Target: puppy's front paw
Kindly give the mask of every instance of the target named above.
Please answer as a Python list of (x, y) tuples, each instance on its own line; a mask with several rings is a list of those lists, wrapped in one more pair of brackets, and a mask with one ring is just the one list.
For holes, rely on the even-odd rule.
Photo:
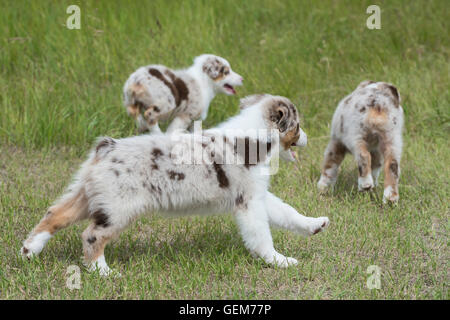
[(359, 177), (358, 180), (358, 190), (361, 191), (368, 191), (370, 190), (374, 187), (374, 183), (373, 178), (371, 174), (369, 174), (365, 177)]
[(310, 234), (313, 235), (314, 235), (320, 232), (326, 228), (329, 224), (329, 219), (326, 217), (321, 217), (317, 218), (312, 218), (314, 219), (310, 227)]
[(399, 194), (390, 186), (386, 187), (383, 194), (383, 203), (385, 203), (385, 204), (389, 202), (395, 204), (398, 202), (399, 198)]
[(281, 268), (286, 268), (290, 266), (296, 265), (299, 263), (298, 262), (295, 258), (289, 257), (285, 257), (284, 255), (277, 253), (276, 253), (273, 258), (273, 260), (269, 262), (269, 263)]
[(328, 179), (322, 176), (321, 177), (317, 184), (317, 189), (318, 187), (319, 193), (321, 193), (322, 194), (327, 192), (329, 188), (331, 183), (328, 181), (327, 181)]

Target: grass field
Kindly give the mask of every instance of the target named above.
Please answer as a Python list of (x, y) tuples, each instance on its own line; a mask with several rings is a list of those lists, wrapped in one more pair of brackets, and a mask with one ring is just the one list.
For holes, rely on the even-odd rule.
[[(143, 299), (185, 298), (292, 299), (449, 299), (449, 150), (450, 127), (449, 56), (450, 8), (447, 1), (376, 1), (381, 8), (381, 30), (369, 30), (366, 25), (368, 1), (137, 1), (129, 2), (101, 1), (20, 1), (4, 3), (0, 15), (0, 299)], [(325, 233), (306, 239), (284, 231), (273, 231), (275, 246), (281, 253), (297, 258), (300, 265), (287, 269), (272, 268), (252, 258), (244, 247), (231, 216), (178, 218), (167, 220), (154, 215), (140, 219), (106, 249), (106, 260), (122, 274), (122, 278), (103, 278), (83, 270), (80, 235), (86, 223), (64, 230), (51, 240), (38, 259), (23, 262), (18, 254), (21, 242), (55, 198), (60, 195), (97, 136), (126, 137), (137, 133), (121, 104), (122, 86), (128, 75), (139, 66), (155, 62), (178, 68), (190, 65), (194, 56), (206, 52), (224, 56), (245, 80), (236, 97), (217, 96), (213, 101), (204, 127), (210, 127), (238, 113), (238, 98), (260, 91), (287, 96), (297, 105), (302, 115), (303, 128), (308, 134), (308, 146), (299, 153), (299, 163), (281, 165), (280, 173), (273, 177), (271, 190), (306, 216), (329, 216), (331, 225)], [(371, 194), (357, 193), (357, 168), (351, 156), (345, 160), (334, 192), (321, 197), (316, 190), (323, 151), (327, 143), (331, 118), (338, 101), (365, 79), (393, 82), (399, 89), (405, 114), (404, 149), (401, 166), (400, 203), (395, 207), (381, 205), (382, 187)], [(77, 3), (81, 9), (81, 30), (66, 29), (66, 7)], [(81, 266), (81, 289), (71, 291), (66, 287), (67, 269), (71, 264)], [(381, 269), (381, 289), (368, 289), (366, 269), (373, 264)]]

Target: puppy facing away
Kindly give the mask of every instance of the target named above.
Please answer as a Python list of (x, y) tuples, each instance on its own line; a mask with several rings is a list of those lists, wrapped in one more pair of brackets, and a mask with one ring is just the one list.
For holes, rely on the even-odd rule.
[(243, 78), (232, 70), (228, 61), (221, 57), (209, 54), (204, 54), (195, 58), (192, 66), (186, 69), (178, 70), (172, 70), (162, 65), (149, 65), (138, 69), (129, 77), (124, 86), (123, 93), (125, 106), (129, 115), (135, 118), (140, 132), (149, 131), (155, 133), (161, 133), (158, 122), (174, 117), (167, 130), (168, 134), (176, 130), (184, 130), (188, 128), (192, 121), (200, 118), (204, 120), (207, 116), (209, 105), (216, 94), (221, 93), (233, 96), (236, 92), (234, 87), (242, 85)]
[(336, 182), (339, 167), (347, 152), (353, 154), (358, 165), (359, 174), (358, 187), (359, 191), (369, 190), (377, 185), (379, 174), (384, 164), (384, 173), (385, 177), (383, 202), (396, 202), (399, 198), (398, 184), (400, 173), (400, 161), (402, 150), (402, 132), (404, 117), (402, 108), (400, 104), (400, 96), (397, 88), (391, 84), (383, 82), (364, 81), (358, 85), (355, 91), (346, 97), (339, 103), (332, 120), (331, 139), (325, 151), (322, 172), (318, 185), (319, 190), (323, 191)]
[[(270, 176), (264, 173), (269, 166), (269, 160), (279, 152), (291, 155), (293, 147), (306, 145), (306, 134), (301, 130), (296, 107), (285, 97), (266, 95), (252, 96), (242, 100), (240, 113), (217, 127), (196, 134), (144, 135), (121, 139), (101, 138), (79, 170), (73, 182), (62, 197), (53, 205), (24, 242), (20, 252), (27, 257), (38, 254), (57, 231), (83, 219), (90, 219), (91, 223), (82, 234), (84, 257), (91, 270), (96, 269), (105, 276), (111, 272), (104, 259), (104, 248), (111, 239), (115, 237), (136, 218), (145, 213), (158, 212), (169, 215), (205, 214), (233, 212), (245, 245), (254, 256), (260, 257), (268, 263), (282, 267), (297, 264), (297, 259), (286, 257), (275, 250), (269, 226), (282, 227), (305, 236), (314, 235), (328, 226), (329, 220), (325, 217), (314, 218), (301, 215), (293, 208), (268, 191)], [(193, 153), (197, 157), (192, 160)]]

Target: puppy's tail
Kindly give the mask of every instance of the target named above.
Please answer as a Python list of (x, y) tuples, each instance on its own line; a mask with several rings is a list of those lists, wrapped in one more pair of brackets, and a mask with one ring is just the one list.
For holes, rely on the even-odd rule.
[(389, 113), (387, 109), (378, 104), (371, 108), (370, 107), (366, 117), (366, 122), (369, 127), (383, 129), (387, 123), (389, 118)]
[(113, 152), (118, 147), (119, 141), (110, 137), (99, 137), (96, 141), (95, 145), (92, 149), (86, 161), (82, 164), (80, 168), (73, 178), (72, 182), (66, 190), (64, 195), (56, 202), (56, 205), (72, 210), (76, 218), (85, 218), (87, 214), (87, 204), (91, 200), (92, 188), (92, 178), (97, 163), (107, 158), (109, 153)]
[(382, 82), (383, 83), (379, 83), (377, 88), (381, 93), (374, 98), (370, 100), (367, 105), (368, 109), (369, 109), (366, 117), (366, 121), (369, 126), (375, 129), (386, 129), (389, 123), (390, 118), (397, 114), (401, 110), (400, 103), (400, 96), (396, 87), (391, 84)]
[(56, 232), (73, 224), (81, 220), (88, 218), (88, 199), (83, 184), (79, 181), (75, 181), (68, 189), (64, 195), (51, 206), (41, 220), (33, 229), (23, 244), (21, 251), (22, 256), (29, 258), (40, 253), (48, 241)]

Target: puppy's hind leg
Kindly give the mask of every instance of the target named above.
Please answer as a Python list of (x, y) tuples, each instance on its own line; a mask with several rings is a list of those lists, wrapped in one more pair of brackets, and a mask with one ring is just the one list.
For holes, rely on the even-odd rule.
[(56, 204), (49, 208), (46, 214), (34, 228), (26, 240), (25, 240), (21, 249), (21, 254), (25, 257), (30, 257), (34, 255), (38, 255), (42, 250), (50, 238), (58, 231), (80, 220), (87, 218), (88, 210), (87, 212), (88, 206), (87, 199), (83, 189), (81, 189), (77, 192), (74, 192), (65, 196), (58, 202)]
[(400, 173), (400, 158), (401, 150), (400, 148), (396, 149), (394, 144), (386, 143), (383, 150), (384, 154), (384, 173), (385, 177), (384, 187), (383, 202), (385, 203), (389, 201), (393, 203), (397, 202), (399, 198), (398, 184)]
[(265, 200), (265, 205), (268, 215), (270, 224), (282, 228), (293, 231), (302, 235), (307, 236), (316, 234), (326, 228), (329, 224), (329, 219), (326, 217), (319, 217), (317, 218), (304, 216), (299, 213), (292, 207), (268, 191)]
[[(87, 266), (89, 271), (98, 271), (103, 276), (108, 276), (114, 272), (110, 269), (105, 261), (104, 250), (109, 241), (116, 237), (124, 227), (113, 223), (105, 210), (98, 210), (91, 215), (93, 222), (86, 228), (82, 235), (83, 244), (84, 260), (85, 265)], [(115, 273), (119, 275), (121, 274)]]
[(379, 150), (372, 150), (374, 151), (370, 151), (371, 161), (371, 170), (374, 183), (374, 187), (378, 185), (378, 180), (380, 172), (381, 172), (383, 159), (381, 154)]
[(371, 190), (374, 186), (374, 181), (372, 176), (371, 167), (371, 155), (367, 148), (366, 143), (362, 142), (357, 145), (355, 152), (354, 150), (356, 160), (358, 165), (358, 170), (359, 174), (358, 179), (358, 191), (364, 191)]
[(346, 147), (338, 140), (332, 139), (329, 143), (325, 151), (324, 156), (325, 156), (323, 165), (322, 169), (322, 173), (317, 185), (320, 192), (323, 192), (327, 190), (329, 186), (333, 186), (336, 182), (339, 167), (343, 160), (347, 151)]
[(287, 267), (298, 263), (296, 259), (283, 256), (274, 249), (273, 242), (269, 226), (268, 217), (264, 205), (264, 199), (256, 199), (250, 201), (244, 205), (241, 205), (236, 211), (235, 215), (238, 226), (245, 245), (252, 255), (263, 258), (266, 263), (272, 264), (281, 267)]

